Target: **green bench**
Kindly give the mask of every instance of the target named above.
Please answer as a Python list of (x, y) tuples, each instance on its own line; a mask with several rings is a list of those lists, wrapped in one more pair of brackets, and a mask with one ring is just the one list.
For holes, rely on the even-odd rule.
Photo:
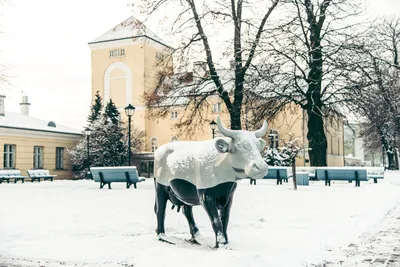
[(385, 172), (384, 167), (365, 167), (366, 171), (367, 169), (367, 174), (368, 178), (373, 179), (374, 179), (374, 183), (377, 183), (378, 181), (378, 179), (384, 179), (384, 174)]
[(133, 183), (134, 188), (138, 188), (136, 184), (140, 182), (145, 181), (145, 177), (139, 177), (138, 172), (135, 166), (129, 167), (91, 167), (90, 169), (94, 182), (100, 182), (100, 190), (107, 184), (109, 189), (111, 189), (111, 183), (116, 182), (126, 182), (126, 187), (128, 190)]
[(0, 170), (0, 184), (4, 181), (6, 181), (8, 184), (10, 180), (14, 180), (14, 183), (17, 183), (17, 181), (22, 181), (20, 182), (24, 183), (24, 179), (28, 177), (26, 176), (22, 176), (20, 170), (8, 169), (2, 169), (4, 170)]
[(350, 182), (354, 181), (356, 182), (355, 186), (358, 187), (360, 186), (360, 181), (368, 181), (367, 171), (365, 168), (361, 167), (317, 167), (315, 169), (316, 179), (325, 181), (325, 185), (331, 185), (332, 180), (344, 181), (348, 181)]
[(31, 182), (34, 182), (36, 179), (39, 183), (41, 178), (42, 179), (45, 181), (48, 180), (53, 181), (53, 178), (57, 176), (58, 175), (51, 175), (49, 171), (44, 169), (37, 169), (33, 170), (27, 170), (27, 172), (31, 180)]
[[(288, 179), (292, 177), (291, 167), (284, 167), (274, 166), (270, 166), (269, 165), (267, 174), (262, 178), (265, 179), (276, 179), (277, 181), (277, 185), (282, 184), (282, 181), (288, 182)], [(256, 185), (256, 180), (250, 178), (250, 184), (252, 184)]]

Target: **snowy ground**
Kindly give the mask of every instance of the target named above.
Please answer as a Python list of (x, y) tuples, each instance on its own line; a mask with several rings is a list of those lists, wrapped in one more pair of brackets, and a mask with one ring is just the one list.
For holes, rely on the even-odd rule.
[[(149, 266), (232, 266), (286, 266), (290, 267), (305, 266), (336, 266), (370, 266), (365, 264), (378, 258), (372, 244), (385, 240), (384, 248), (389, 252), (399, 245), (400, 223), (400, 172), (387, 172), (385, 179), (377, 184), (362, 181), (360, 189), (346, 182), (332, 182), (332, 187), (325, 187), (323, 182), (311, 182), (310, 186), (293, 191), (291, 182), (278, 187), (273, 180), (259, 180), (257, 186), (250, 186), (248, 180), (240, 182), (234, 199), (229, 230), (230, 243), (229, 248), (214, 250), (204, 246), (195, 246), (181, 242), (175, 246), (157, 241), (155, 232), (156, 220), (153, 210), (154, 200), (154, 185), (151, 179), (138, 185), (138, 189), (125, 189), (125, 184), (113, 184), (112, 190), (98, 188), (99, 184), (92, 181), (63, 181), (17, 184), (0, 184), (0, 266), (85, 266), (89, 267), (100, 266)], [(183, 215), (168, 207), (166, 222), (167, 237), (189, 238), (188, 225)], [(194, 207), (194, 215), (202, 234), (201, 243), (212, 245), (214, 241), (213, 233), (207, 216), (201, 207)], [(396, 265), (383, 266), (400, 266), (400, 259)]]

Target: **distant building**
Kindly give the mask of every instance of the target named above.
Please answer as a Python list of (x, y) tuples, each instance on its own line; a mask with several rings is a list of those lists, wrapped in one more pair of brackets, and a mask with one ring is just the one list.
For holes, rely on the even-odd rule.
[(383, 166), (382, 154), (382, 150), (370, 150), (365, 148), (363, 139), (360, 134), (361, 126), (360, 122), (352, 121), (344, 125), (345, 134), (344, 138), (345, 150), (345, 166), (373, 166), (375, 167), (379, 166)]
[(6, 112), (5, 105), (5, 96), (0, 95), (0, 161), (3, 165), (3, 169), (19, 169), (23, 175), (27, 175), (26, 170), (35, 169), (45, 169), (49, 170), (51, 174), (57, 175), (56, 179), (68, 179), (72, 178), (72, 166), (66, 155), (66, 149), (73, 145), (82, 137), (82, 133), (75, 129), (56, 124), (55, 122), (42, 120), (29, 116), (29, 106), (28, 97), (24, 95), (20, 104), (21, 113), (10, 112)]
[[(104, 34), (90, 42), (92, 69), (92, 97), (98, 91), (106, 103), (111, 98), (125, 119), (124, 108), (131, 103), (136, 109), (132, 121), (135, 127), (146, 132), (145, 151), (152, 152), (160, 146), (168, 142), (179, 140), (203, 140), (213, 138), (209, 123), (220, 115), (226, 125), (230, 125), (228, 114), (218, 96), (210, 96), (209, 101), (210, 105), (208, 115), (209, 121), (197, 129), (194, 135), (182, 135), (178, 137), (178, 133), (173, 127), (181, 116), (185, 116), (184, 108), (175, 103), (176, 107), (166, 119), (151, 118), (143, 100), (143, 94), (155, 89), (157, 85), (156, 75), (157, 71), (156, 64), (157, 60), (163, 57), (170, 47), (141, 22), (132, 16), (125, 20)], [(274, 121), (270, 122), (270, 126), (278, 135), (278, 139), (286, 138), (290, 132), (302, 140), (307, 147), (307, 128), (303, 126), (307, 124), (307, 120), (301, 108), (291, 108), (295, 111), (278, 115)], [(343, 127), (342, 118), (325, 120), (328, 145), (327, 155), (328, 165), (333, 166), (344, 166)], [(193, 72), (199, 76), (206, 71), (206, 62), (194, 62), (193, 71), (182, 75), (182, 82), (190, 84), (193, 80)], [(308, 153), (301, 153), (297, 165), (308, 165)], [(232, 69), (227, 69), (224, 73), (232, 74)], [(149, 160), (148, 153), (145, 160)], [(216, 136), (220, 136), (217, 130)], [(209, 86), (214, 86), (211, 82)], [(147, 164), (144, 168), (148, 169)]]

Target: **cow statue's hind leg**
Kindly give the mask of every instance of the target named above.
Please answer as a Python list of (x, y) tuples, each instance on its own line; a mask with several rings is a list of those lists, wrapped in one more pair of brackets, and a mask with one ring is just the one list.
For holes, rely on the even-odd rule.
[(156, 192), (155, 201), (155, 205), (154, 210), (156, 214), (157, 220), (157, 225), (156, 232), (160, 241), (164, 240), (160, 237), (165, 234), (165, 226), (164, 228), (165, 216), (166, 208), (168, 197), (167, 187), (156, 182), (155, 181)]
[(221, 244), (227, 244), (227, 241), (223, 233), (223, 225), (221, 219), (219, 215), (216, 199), (215, 197), (209, 195), (205, 192), (206, 193), (201, 194), (200, 201), (201, 205), (203, 206), (211, 221), (212, 226), (215, 233), (216, 242), (215, 247), (218, 248), (220, 243)]
[(190, 230), (191, 238), (190, 242), (197, 244), (199, 243), (196, 240), (196, 236), (198, 235), (199, 231), (195, 223), (193, 215), (192, 206), (184, 205), (183, 208), (183, 212), (188, 222)]

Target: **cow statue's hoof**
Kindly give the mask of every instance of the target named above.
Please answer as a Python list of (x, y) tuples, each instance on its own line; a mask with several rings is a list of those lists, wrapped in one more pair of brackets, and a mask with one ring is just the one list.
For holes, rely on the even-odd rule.
[(217, 235), (215, 248), (219, 248), (221, 245), (224, 246), (228, 244), (228, 242), (222, 233), (218, 233)]

